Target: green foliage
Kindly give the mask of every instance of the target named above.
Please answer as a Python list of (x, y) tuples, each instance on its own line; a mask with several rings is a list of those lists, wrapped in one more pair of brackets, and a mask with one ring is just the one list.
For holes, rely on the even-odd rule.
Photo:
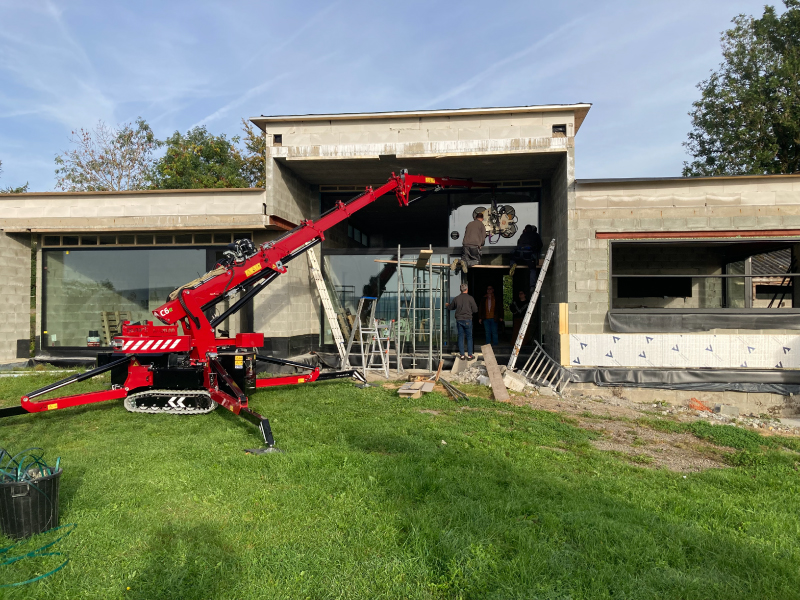
[(761, 18), (739, 15), (733, 21), (734, 27), (724, 33), (721, 40), (724, 60), (719, 69), (697, 86), (702, 92), (701, 99), (693, 103), (691, 132), (685, 145), (694, 160), (684, 163), (683, 176), (696, 176), (791, 173), (800, 171), (800, 0), (783, 0), (787, 10), (779, 17), (773, 7), (767, 5)]
[(153, 187), (160, 189), (235, 188), (243, 188), (251, 186), (246, 173), (246, 162), (236, 145), (240, 139), (237, 135), (228, 140), (224, 133), (218, 136), (210, 134), (203, 125), (192, 129), (184, 135), (177, 131), (170, 137), (165, 140), (166, 154), (155, 163)]
[[(28, 192), (29, 184), (27, 183), (23, 186), (18, 186), (16, 187), (12, 186), (4, 188), (0, 187), (0, 193), (5, 194), (11, 194), (24, 193)], [(2, 161), (0, 161), (0, 173), (2, 173)]]
[(146, 189), (150, 182), (152, 163), (152, 154), (162, 144), (155, 137), (151, 127), (140, 117), (133, 123), (127, 123), (113, 128), (100, 121), (94, 129), (73, 131), (70, 138), (73, 148), (55, 157), (57, 179), (56, 188), (65, 191), (114, 191)]
[(703, 421), (697, 421), (688, 425), (687, 429), (697, 437), (701, 439), (708, 440), (716, 445), (729, 447), (754, 452), (758, 451), (765, 442), (765, 438), (754, 431), (738, 427), (725, 425), (712, 425)]
[(264, 132), (254, 126), (248, 121), (242, 119), (244, 138), (245, 152), (243, 155), (243, 173), (251, 187), (265, 187), (266, 138)]
[[(194, 417), (126, 413), (119, 400), (3, 420), (3, 447), (43, 446), (46, 458), (62, 456), (61, 523), (77, 522), (77, 530), (54, 549), (67, 553), (71, 561), (64, 570), (31, 588), (8, 592), (8, 598), (252, 599), (259, 598), (727, 598), (794, 598), (800, 582), (800, 543), (794, 525), (800, 505), (796, 473), (784, 462), (767, 458), (766, 466), (715, 469), (687, 476), (632, 464), (645, 458), (617, 458), (589, 446), (591, 435), (555, 414), (473, 398), (463, 407), (435, 393), (409, 401), (381, 388), (358, 389), (346, 381), (262, 390), (252, 395), (252, 409), (270, 417), (282, 454), (251, 456), (241, 450), (260, 444), (255, 428), (225, 410)], [(64, 375), (0, 378), (0, 406), (11, 406), (22, 394)], [(53, 567), (45, 562), (24, 561), (0, 570), (2, 581), (20, 580)], [(108, 376), (67, 388), (70, 394), (109, 386)]]

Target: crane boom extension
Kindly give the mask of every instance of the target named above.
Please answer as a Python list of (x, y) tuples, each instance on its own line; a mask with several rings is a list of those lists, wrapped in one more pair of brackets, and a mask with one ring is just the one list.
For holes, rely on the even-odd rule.
[[(242, 307), (287, 269), (287, 263), (324, 240), (325, 232), (384, 195), (394, 193), (401, 207), (445, 188), (490, 187), (470, 180), (412, 175), (403, 170), (398, 176), (393, 172), (387, 183), (375, 189), (370, 187), (347, 203), (339, 202), (316, 221), (308, 219), (276, 240), (256, 246), (249, 240), (236, 240), (211, 272), (172, 291), (167, 302), (152, 312), (163, 325), (122, 323), (122, 334), (111, 340), (113, 352), (98, 354), (97, 368), (79, 376), (73, 376), (24, 396), (19, 407), (0, 409), (0, 418), (26, 412), (39, 412), (122, 398), (129, 412), (207, 413), (219, 405), (256, 423), (269, 449), (274, 444), (268, 420), (249, 408), (245, 390), (280, 385), (304, 383), (343, 377), (363, 378), (356, 370), (321, 374), (319, 367), (308, 367), (305, 374), (259, 379), (255, 378), (255, 362), (263, 359), (254, 350), (264, 345), (264, 333), (240, 333), (234, 337), (217, 337), (215, 327)], [(111, 372), (112, 389), (45, 400), (33, 400), (59, 388), (107, 371)], [(240, 299), (218, 316), (207, 316), (219, 303), (238, 294)], [(422, 192), (420, 197), (411, 200), (412, 187)], [(295, 367), (303, 365), (282, 361)]]

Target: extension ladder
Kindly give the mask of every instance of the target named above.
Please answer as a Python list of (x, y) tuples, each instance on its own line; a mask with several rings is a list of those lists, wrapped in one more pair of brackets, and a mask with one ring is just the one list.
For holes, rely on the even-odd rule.
[(534, 292), (529, 303), (509, 360), (507, 367), (509, 370), (513, 370), (529, 325), (532, 315), (534, 309), (539, 296), (544, 279), (553, 255), (556, 243), (555, 237), (550, 243), (537, 280)]
[(338, 316), (334, 308), (324, 281), (321, 270), (313, 249), (307, 253), (310, 270), (315, 283), (334, 339), (341, 363), (341, 369), (347, 369), (350, 367), (347, 357), (347, 353), (343, 336), (338, 320)]

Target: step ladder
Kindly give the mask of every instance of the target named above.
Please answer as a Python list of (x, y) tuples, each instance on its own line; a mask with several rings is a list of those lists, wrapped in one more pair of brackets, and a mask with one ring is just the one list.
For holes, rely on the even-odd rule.
[[(360, 298), (351, 332), (346, 349), (344, 360), (347, 360), (351, 353), (353, 345), (358, 337), (361, 360), (361, 369), (364, 377), (369, 370), (382, 372), (387, 379), (389, 375), (389, 341), (392, 331), (393, 321), (388, 326), (379, 324), (375, 316), (377, 307), (378, 297), (364, 297)], [(363, 315), (366, 302), (370, 303), (367, 319), (363, 319)], [(379, 364), (375, 363), (375, 359), (379, 360)]]
[(351, 368), (347, 359), (347, 353), (344, 338), (340, 327), (337, 313), (334, 308), (326, 286), (323, 277), (321, 270), (313, 249), (306, 253), (308, 258), (309, 267), (317, 288), (318, 293), (330, 327), (340, 359), (341, 365), (341, 369), (346, 369)]
[(537, 280), (534, 292), (530, 300), (507, 366), (508, 369), (513, 371), (535, 307), (537, 301), (540, 294), (541, 288), (555, 249), (556, 241), (554, 237), (550, 243)]
[(362, 329), (362, 333), (370, 345), (367, 354), (362, 351), (362, 364), (365, 364), (364, 372), (369, 371), (374, 371), (381, 372), (385, 378), (389, 379), (389, 362), (390, 342), (393, 331), (394, 321), (384, 322), (374, 319), (373, 321), (374, 327), (366, 328)]

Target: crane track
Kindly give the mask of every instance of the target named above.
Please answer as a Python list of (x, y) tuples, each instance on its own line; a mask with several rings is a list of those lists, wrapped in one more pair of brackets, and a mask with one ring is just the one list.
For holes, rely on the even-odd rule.
[(124, 400), (124, 407), (130, 412), (156, 414), (169, 414), (184, 415), (205, 414), (214, 410), (218, 405), (206, 390), (148, 390), (128, 395)]

